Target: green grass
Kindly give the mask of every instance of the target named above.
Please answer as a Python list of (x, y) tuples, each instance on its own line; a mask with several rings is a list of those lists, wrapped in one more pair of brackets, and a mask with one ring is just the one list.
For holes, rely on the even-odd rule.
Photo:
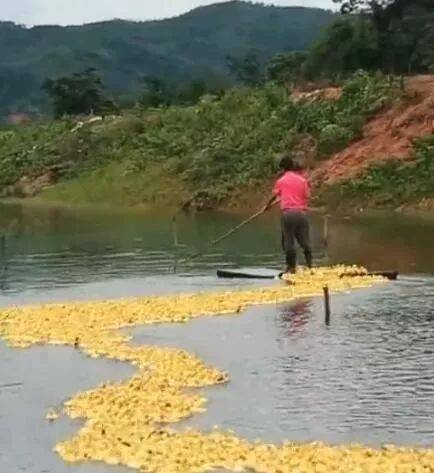
[[(205, 100), (194, 106), (185, 107), (177, 106), (145, 111), (133, 110), (75, 130), (77, 124), (72, 120), (61, 120), (0, 131), (0, 189), (16, 182), (21, 176), (36, 177), (52, 169), (59, 173), (60, 182), (53, 188), (43, 192), (42, 198), (72, 202), (101, 201), (129, 204), (177, 199), (181, 202), (200, 193), (210, 206), (224, 205), (245, 189), (257, 189), (276, 172), (277, 157), (283, 152), (290, 151), (309, 134), (317, 145), (317, 159), (324, 159), (331, 153), (346, 146), (348, 142), (358, 136), (366, 119), (395, 96), (395, 90), (384, 77), (357, 73), (345, 83), (342, 97), (337, 101), (319, 100), (312, 102), (293, 102), (288, 95), (286, 89), (269, 83), (260, 88), (236, 88), (229, 91), (220, 99)], [(166, 192), (167, 180), (176, 183), (174, 195)]]
[(174, 206), (186, 199), (188, 194), (182, 184), (172, 177), (165, 175), (157, 169), (149, 168), (145, 171), (131, 171), (128, 164), (114, 162), (103, 168), (89, 172), (81, 176), (55, 185), (39, 194), (38, 199), (73, 204), (83, 204), (90, 203), (123, 206), (132, 206), (142, 204), (156, 204), (170, 206)]

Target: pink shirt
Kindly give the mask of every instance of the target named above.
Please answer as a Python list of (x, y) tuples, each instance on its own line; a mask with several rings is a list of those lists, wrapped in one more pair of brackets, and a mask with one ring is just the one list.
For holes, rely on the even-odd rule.
[(273, 193), (280, 197), (280, 206), (281, 210), (307, 210), (310, 193), (309, 184), (307, 180), (302, 174), (290, 171), (286, 173), (276, 182)]

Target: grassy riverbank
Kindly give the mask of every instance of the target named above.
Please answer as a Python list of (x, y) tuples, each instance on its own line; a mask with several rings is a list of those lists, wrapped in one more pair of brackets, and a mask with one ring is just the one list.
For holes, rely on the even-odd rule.
[[(303, 156), (315, 161), (343, 148), (352, 140), (358, 137), (367, 118), (393, 98), (395, 90), (383, 77), (372, 77), (365, 74), (357, 74), (345, 84), (341, 98), (330, 100), (323, 98), (297, 101), (289, 97), (286, 89), (270, 84), (254, 89), (243, 88), (230, 90), (222, 98), (209, 98), (195, 106), (183, 107), (178, 106), (144, 111), (138, 109), (127, 111), (120, 115), (81, 126), (69, 119), (5, 130), (0, 133), (0, 184), (4, 195), (33, 195), (48, 187), (40, 194), (42, 198), (80, 202), (95, 200), (104, 202), (113, 201), (130, 205), (165, 200), (202, 199), (205, 205), (215, 206), (227, 203), (243, 189), (254, 189), (264, 184), (276, 172), (276, 157), (279, 153), (298, 149)], [(303, 145), (307, 141), (313, 143), (307, 151)]]
[(158, 205), (176, 207), (182, 202), (188, 199), (188, 192), (185, 186), (174, 178), (156, 167), (150, 167), (145, 170), (130, 171), (129, 162), (111, 162), (106, 166), (89, 171), (78, 177), (68, 180), (61, 181), (57, 184), (42, 191), (38, 194), (38, 198), (44, 201), (50, 201), (71, 204), (87, 204), (92, 203), (117, 206)]
[[(315, 167), (359, 138), (367, 120), (380, 111), (385, 110), (398, 100), (399, 92), (395, 84), (384, 77), (357, 73), (343, 84), (342, 91), (332, 97), (322, 94), (300, 98), (288, 95), (287, 89), (269, 83), (259, 88), (239, 88), (228, 91), (222, 98), (208, 97), (195, 106), (128, 110), (120, 115), (97, 120), (79, 122), (69, 119), (34, 124), (0, 131), (0, 188), (3, 196), (26, 197), (69, 203), (99, 203), (113, 205), (182, 205), (188, 202), (203, 208), (246, 206), (262, 202), (264, 194), (276, 172), (277, 157), (283, 152), (292, 152), (311, 167)], [(319, 202), (336, 204), (336, 200), (364, 201), (367, 196), (374, 205), (392, 204), (397, 206), (403, 203), (428, 197), (431, 193), (432, 146), (429, 141), (416, 144), (414, 160), (404, 165), (395, 162), (371, 169), (361, 178), (320, 190)]]

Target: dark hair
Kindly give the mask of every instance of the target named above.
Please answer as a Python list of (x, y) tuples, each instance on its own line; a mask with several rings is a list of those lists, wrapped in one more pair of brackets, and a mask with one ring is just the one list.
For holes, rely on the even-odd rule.
[(287, 155), (286, 155), (281, 158), (280, 163), (279, 165), (282, 170), (287, 171), (292, 171), (296, 170), (296, 165), (294, 162), (294, 161), (291, 156)]

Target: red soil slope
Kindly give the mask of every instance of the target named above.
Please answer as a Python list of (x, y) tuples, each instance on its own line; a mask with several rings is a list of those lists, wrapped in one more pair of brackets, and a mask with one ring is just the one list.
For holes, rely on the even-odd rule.
[(314, 171), (313, 180), (319, 183), (330, 183), (351, 178), (358, 175), (371, 165), (388, 160), (404, 159), (409, 156), (414, 139), (434, 132), (434, 76), (427, 75), (414, 77), (407, 80), (405, 97), (397, 104), (388, 110), (379, 114), (366, 124), (363, 133), (363, 138), (353, 143), (349, 147), (333, 156)]

